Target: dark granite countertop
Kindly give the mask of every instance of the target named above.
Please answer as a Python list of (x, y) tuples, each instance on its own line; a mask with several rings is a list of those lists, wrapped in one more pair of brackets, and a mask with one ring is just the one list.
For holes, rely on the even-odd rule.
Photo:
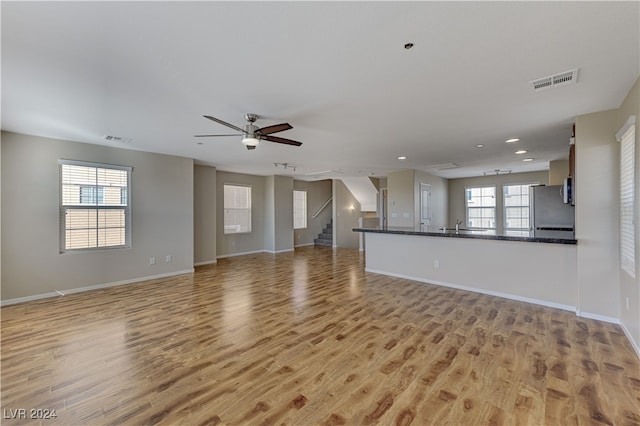
[(376, 227), (374, 228), (353, 228), (354, 232), (395, 234), (404, 235), (410, 235), (434, 237), (442, 237), (510, 241), (562, 244), (577, 244), (577, 240), (573, 239), (553, 237), (536, 237), (527, 231), (512, 231), (505, 234), (498, 234), (494, 231), (488, 230), (463, 229), (458, 232), (454, 229), (443, 231), (442, 228), (422, 227), (413, 228), (409, 227), (388, 227), (386, 228)]

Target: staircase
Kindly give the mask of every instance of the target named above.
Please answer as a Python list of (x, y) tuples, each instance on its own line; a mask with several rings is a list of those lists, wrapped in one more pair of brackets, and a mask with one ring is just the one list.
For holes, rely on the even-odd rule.
[(318, 238), (314, 239), (314, 246), (324, 246), (333, 247), (333, 235), (332, 220), (322, 231), (322, 233), (318, 234)]

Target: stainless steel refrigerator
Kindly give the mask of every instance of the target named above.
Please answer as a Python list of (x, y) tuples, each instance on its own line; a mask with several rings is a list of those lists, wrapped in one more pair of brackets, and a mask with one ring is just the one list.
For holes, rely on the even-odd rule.
[(564, 238), (571, 239), (575, 238), (575, 207), (568, 203), (564, 203), (562, 189), (562, 185), (551, 185), (549, 186), (532, 186), (530, 189), (530, 211), (531, 229), (534, 237), (557, 238)]

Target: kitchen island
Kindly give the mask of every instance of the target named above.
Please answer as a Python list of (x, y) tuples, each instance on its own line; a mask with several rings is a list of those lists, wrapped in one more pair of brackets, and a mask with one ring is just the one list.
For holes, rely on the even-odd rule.
[(539, 304), (575, 312), (578, 300), (576, 239), (538, 238), (527, 233), (498, 235), (494, 232), (471, 230), (447, 230), (427, 228), (354, 228), (353, 231), (363, 233), (365, 240), (366, 271), (376, 273)]

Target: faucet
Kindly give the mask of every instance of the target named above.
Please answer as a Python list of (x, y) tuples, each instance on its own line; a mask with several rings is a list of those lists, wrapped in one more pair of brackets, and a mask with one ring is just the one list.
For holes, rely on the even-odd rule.
[(462, 221), (458, 219), (456, 220), (456, 224), (455, 228), (457, 233), (459, 231), (459, 227), (461, 223), (462, 225)]

